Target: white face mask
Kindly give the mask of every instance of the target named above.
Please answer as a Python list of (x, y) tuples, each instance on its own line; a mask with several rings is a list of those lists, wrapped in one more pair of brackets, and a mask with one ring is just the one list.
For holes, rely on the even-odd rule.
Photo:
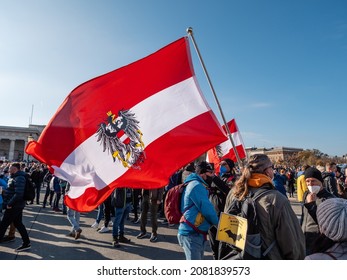
[(313, 193), (317, 194), (320, 190), (321, 187), (317, 185), (313, 186), (307, 186), (310, 193)]

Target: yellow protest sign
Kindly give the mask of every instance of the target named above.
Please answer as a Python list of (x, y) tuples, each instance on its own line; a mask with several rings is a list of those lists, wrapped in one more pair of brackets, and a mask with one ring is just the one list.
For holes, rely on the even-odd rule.
[(220, 241), (226, 242), (235, 246), (244, 251), (245, 246), (248, 223), (247, 225), (247, 219), (237, 216), (229, 214), (222, 212), (220, 218), (218, 226), (217, 235), (216, 239)]

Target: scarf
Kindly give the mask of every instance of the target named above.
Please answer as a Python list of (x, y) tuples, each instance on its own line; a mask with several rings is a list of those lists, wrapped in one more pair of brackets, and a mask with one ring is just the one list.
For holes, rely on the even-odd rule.
[(252, 177), (247, 181), (247, 183), (250, 187), (259, 188), (263, 186), (264, 184), (269, 183), (272, 185), (273, 185), (272, 181), (269, 177), (264, 174), (258, 173), (254, 173), (250, 176)]

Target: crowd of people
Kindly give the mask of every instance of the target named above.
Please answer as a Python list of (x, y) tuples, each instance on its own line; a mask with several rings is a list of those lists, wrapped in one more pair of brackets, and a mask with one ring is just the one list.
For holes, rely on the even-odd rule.
[[(221, 160), (217, 171), (212, 164), (205, 161), (193, 162), (176, 171), (168, 180), (168, 184), (162, 188), (147, 190), (127, 187), (115, 189), (105, 201), (98, 206), (94, 223), (90, 226), (102, 234), (112, 230), (111, 246), (117, 248), (133, 241), (125, 235), (125, 221), (132, 211), (134, 218), (131, 223), (139, 224), (139, 232), (135, 238), (140, 239), (147, 237), (147, 224), (149, 215), (151, 232), (149, 242), (158, 242), (158, 216), (164, 217), (164, 201), (169, 190), (179, 184), (185, 183), (180, 206), (183, 214), (177, 231), (177, 241), (184, 251), (186, 259), (203, 260), (206, 246), (210, 245), (214, 259), (222, 259), (222, 255), (232, 259), (241, 259), (240, 248), (229, 246), (217, 239), (218, 225), (221, 213), (238, 215), (244, 201), (257, 193), (263, 192), (254, 203), (261, 239), (260, 248), (266, 252), (259, 258), (280, 260), (291, 259), (347, 259), (347, 215), (346, 176), (336, 163), (331, 162), (324, 166), (303, 166), (296, 169), (284, 166), (275, 166), (265, 154), (256, 154), (249, 157), (243, 166), (239, 166), (227, 158)], [(77, 240), (81, 237), (80, 213), (66, 206), (63, 197), (69, 189), (69, 183), (51, 174), (45, 164), (38, 163), (0, 162), (0, 243), (14, 241), (16, 229), (22, 238), (22, 245), (14, 250), (18, 252), (31, 249), (30, 238), (22, 221), (25, 204), (35, 204), (50, 208), (55, 212), (62, 212), (71, 228), (67, 235)], [(23, 196), (26, 176), (30, 176), (36, 187), (36, 197), (31, 201), (24, 201)], [(299, 220), (291, 206), (289, 198), (296, 199), (301, 204), (302, 212)], [(40, 189), (44, 189), (43, 199), (41, 202)]]

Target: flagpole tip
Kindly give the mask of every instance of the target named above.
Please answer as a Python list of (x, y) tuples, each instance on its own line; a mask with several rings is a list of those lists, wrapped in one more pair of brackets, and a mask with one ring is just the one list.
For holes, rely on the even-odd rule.
[(188, 27), (186, 31), (189, 35), (192, 35), (193, 33), (193, 28), (192, 27)]

